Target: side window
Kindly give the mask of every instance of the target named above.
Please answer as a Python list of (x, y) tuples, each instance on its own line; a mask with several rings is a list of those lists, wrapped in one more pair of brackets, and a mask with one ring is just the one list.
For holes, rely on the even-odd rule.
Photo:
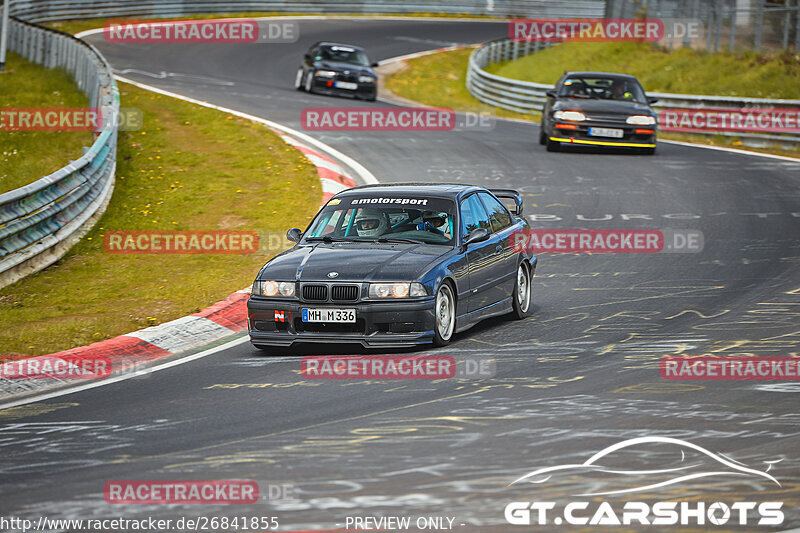
[(489, 215), (494, 231), (499, 231), (510, 226), (512, 222), (511, 216), (503, 204), (491, 195), (483, 192), (478, 193), (485, 206), (488, 211)]
[(491, 233), (492, 229), (488, 214), (475, 193), (461, 202), (462, 237), (466, 237), (474, 230), (478, 228), (484, 228)]

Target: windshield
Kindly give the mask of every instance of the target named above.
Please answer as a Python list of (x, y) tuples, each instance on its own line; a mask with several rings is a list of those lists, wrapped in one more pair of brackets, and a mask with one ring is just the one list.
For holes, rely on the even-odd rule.
[(369, 64), (368, 58), (364, 52), (350, 47), (336, 46), (320, 47), (318, 59), (316, 60), (322, 60), (345, 63), (362, 66), (368, 66)]
[(332, 199), (319, 213), (305, 234), (303, 239), (310, 241), (321, 239), (328, 240), (362, 241), (373, 242), (413, 242), (429, 244), (454, 245), (454, 203), (448, 199), (405, 196), (392, 197), (376, 196), (350, 196), (340, 199)]
[(559, 95), (561, 97), (581, 98), (611, 100), (630, 101), (641, 103), (646, 103), (646, 97), (639, 83), (631, 79), (604, 77), (570, 77), (563, 82)]

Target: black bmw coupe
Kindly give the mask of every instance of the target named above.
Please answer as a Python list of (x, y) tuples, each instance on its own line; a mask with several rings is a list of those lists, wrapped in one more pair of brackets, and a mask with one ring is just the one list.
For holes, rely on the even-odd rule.
[[(270, 260), (257, 275), (248, 304), (249, 336), (255, 347), (288, 346), (297, 342), (358, 343), (364, 346), (400, 347), (428, 343), (445, 346), (456, 332), (465, 330), (485, 318), (506, 314), (519, 319), (526, 317), (531, 308), (531, 284), (537, 261), (530, 253), (515, 250), (510, 238), (515, 231), (530, 229), (522, 214), (522, 201), (518, 192), (463, 185), (400, 184), (360, 186), (341, 192), (329, 200), (304, 232), (294, 227), (286, 236), (297, 245)], [(510, 211), (499, 197), (513, 205)]]
[(304, 56), (303, 61), (297, 72), (295, 80), (295, 89), (304, 90), (310, 93), (319, 93), (349, 96), (370, 101), (374, 101), (377, 97), (377, 75), (373, 69), (378, 63), (370, 63), (366, 52), (360, 47), (343, 44), (324, 42), (318, 42), (311, 46)]

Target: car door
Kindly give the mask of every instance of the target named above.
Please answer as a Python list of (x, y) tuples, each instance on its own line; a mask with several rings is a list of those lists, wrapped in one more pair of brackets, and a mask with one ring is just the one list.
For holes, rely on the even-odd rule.
[(516, 275), (518, 255), (512, 248), (510, 238), (514, 229), (513, 218), (505, 206), (493, 195), (482, 191), (478, 195), (485, 207), (492, 225), (492, 235), (501, 249), (499, 261), (495, 263), (492, 274), (498, 289), (499, 300), (510, 298), (513, 294), (516, 281)]
[(465, 252), (468, 265), (469, 294), (467, 308), (469, 312), (476, 311), (497, 301), (500, 293), (493, 278), (493, 274), (499, 256), (496, 249), (498, 245), (497, 239), (491, 235), (492, 228), (488, 213), (476, 193), (461, 201), (461, 217), (462, 223), (461, 234), (462, 244), (474, 229), (483, 228), (490, 232), (490, 238), (483, 242), (470, 244)]

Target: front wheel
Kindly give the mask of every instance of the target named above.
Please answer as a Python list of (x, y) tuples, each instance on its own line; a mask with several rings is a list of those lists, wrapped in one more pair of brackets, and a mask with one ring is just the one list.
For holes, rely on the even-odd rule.
[(434, 311), (435, 316), (434, 339), (434, 345), (439, 346), (445, 346), (450, 342), (454, 329), (456, 312), (455, 303), (455, 299), (450, 285), (446, 282), (441, 284), (436, 296)]
[(299, 91), (303, 91), (304, 90), (303, 81), (303, 68), (299, 68), (297, 72), (294, 85), (295, 89)]
[(545, 133), (544, 127), (543, 123), (541, 126), (540, 124), (539, 144), (542, 145), (546, 145), (547, 143), (547, 137)]
[(525, 263), (521, 263), (518, 267), (514, 292), (512, 317), (516, 319), (524, 319), (528, 314), (530, 308), (531, 292), (531, 278), (529, 270)]
[(310, 71), (306, 74), (305, 85), (305, 91), (309, 93), (313, 93), (313, 71), (309, 70)]

